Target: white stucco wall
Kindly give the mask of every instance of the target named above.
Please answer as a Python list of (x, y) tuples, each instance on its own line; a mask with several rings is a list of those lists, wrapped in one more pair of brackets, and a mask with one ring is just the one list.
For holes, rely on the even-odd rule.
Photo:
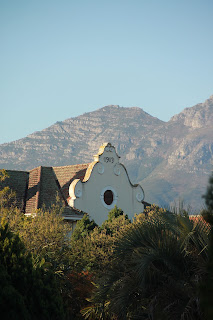
[[(88, 213), (91, 219), (94, 219), (96, 223), (100, 225), (103, 221), (107, 219), (108, 213), (115, 205), (123, 210), (126, 215), (127, 213), (129, 218), (133, 218), (135, 213), (139, 213), (143, 212), (144, 207), (141, 201), (142, 201), (144, 196), (143, 191), (140, 185), (132, 185), (130, 181), (125, 167), (119, 163), (119, 158), (113, 146), (109, 143), (103, 145), (99, 150), (98, 155), (94, 156), (94, 161), (89, 167), (85, 176), (85, 181), (81, 181), (78, 179), (74, 180), (70, 186), (69, 192), (71, 199), (69, 203), (72, 207), (76, 208)], [(114, 200), (112, 204), (108, 206), (104, 203), (103, 194), (105, 189), (111, 189), (114, 194)]]

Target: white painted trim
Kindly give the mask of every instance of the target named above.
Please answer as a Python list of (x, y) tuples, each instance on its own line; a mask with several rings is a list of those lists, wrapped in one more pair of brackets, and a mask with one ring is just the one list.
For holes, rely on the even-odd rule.
[(64, 216), (63, 214), (63, 218), (66, 220), (70, 220), (75, 221), (81, 220), (83, 217), (84, 216), (80, 217), (76, 217), (72, 216), (74, 217), (68, 216)]
[[(83, 218), (83, 214), (82, 216), (68, 216), (62, 215), (63, 219), (67, 220), (76, 221), (81, 220)], [(36, 217), (37, 214), (35, 213), (30, 213), (26, 214), (23, 214), (27, 217), (34, 217), (32, 218)]]
[(35, 213), (27, 213), (23, 214), (27, 217), (31, 217), (29, 216), (36, 217), (37, 213), (33, 212)]

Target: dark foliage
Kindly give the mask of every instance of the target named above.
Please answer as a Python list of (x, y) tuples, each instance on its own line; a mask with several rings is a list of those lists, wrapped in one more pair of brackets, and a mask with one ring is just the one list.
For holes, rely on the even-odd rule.
[(18, 236), (10, 231), (7, 223), (2, 221), (0, 229), (0, 281), (1, 285), (0, 302), (1, 318), (4, 319), (51, 319), (63, 319), (64, 317), (62, 302), (53, 273), (49, 271), (47, 272), (41, 267), (34, 268), (32, 262), (31, 255), (27, 253), (22, 242)]
[(202, 283), (201, 288), (201, 299), (205, 314), (207, 320), (212, 320), (213, 318), (213, 264), (213, 171), (212, 174), (209, 180), (209, 184), (207, 188), (206, 194), (204, 196), (206, 203), (206, 210), (204, 210), (202, 214), (207, 223), (210, 225), (209, 249), (209, 252), (207, 266), (207, 274), (204, 282)]

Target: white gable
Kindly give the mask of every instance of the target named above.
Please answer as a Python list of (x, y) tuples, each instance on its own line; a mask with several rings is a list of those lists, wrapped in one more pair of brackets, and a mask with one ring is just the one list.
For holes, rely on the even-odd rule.
[(98, 154), (94, 156), (94, 162), (91, 163), (88, 168), (83, 181), (76, 179), (70, 184), (69, 190), (69, 194), (71, 198), (69, 201), (70, 206), (88, 213), (91, 219), (94, 219), (96, 223), (100, 225), (103, 221), (107, 219), (108, 213), (115, 205), (123, 210), (126, 215), (127, 213), (129, 218), (133, 218), (135, 213), (139, 213), (143, 212), (144, 208), (142, 201), (144, 197), (144, 193), (142, 188), (139, 184), (134, 185), (130, 182), (128, 174), (124, 165), (119, 162), (119, 158), (114, 147), (109, 143), (105, 143), (100, 148)]

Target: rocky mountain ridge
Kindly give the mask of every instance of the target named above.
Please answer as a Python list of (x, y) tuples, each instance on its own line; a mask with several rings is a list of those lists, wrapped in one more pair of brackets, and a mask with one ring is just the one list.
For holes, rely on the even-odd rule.
[(199, 209), (202, 203), (201, 196), (205, 191), (208, 178), (212, 169), (213, 149), (213, 95), (208, 100), (193, 107), (184, 109), (181, 113), (171, 118), (169, 122), (164, 122), (150, 115), (140, 108), (135, 107), (127, 108), (111, 105), (77, 117), (58, 122), (42, 131), (36, 132), (22, 139), (13, 142), (0, 145), (0, 168), (22, 170), (29, 170), (37, 166), (57, 166), (81, 163), (91, 162), (99, 147), (104, 141), (109, 141), (116, 147), (117, 151), (126, 167), (133, 182), (139, 182), (145, 190), (146, 201), (168, 206), (180, 199), (184, 199), (187, 204)]
[(187, 126), (195, 129), (196, 128), (200, 128), (204, 126), (211, 126), (213, 117), (212, 111), (213, 99), (213, 95), (203, 103), (200, 103), (190, 108), (186, 108), (180, 113), (174, 116), (170, 119), (170, 121), (183, 122), (185, 126)]

